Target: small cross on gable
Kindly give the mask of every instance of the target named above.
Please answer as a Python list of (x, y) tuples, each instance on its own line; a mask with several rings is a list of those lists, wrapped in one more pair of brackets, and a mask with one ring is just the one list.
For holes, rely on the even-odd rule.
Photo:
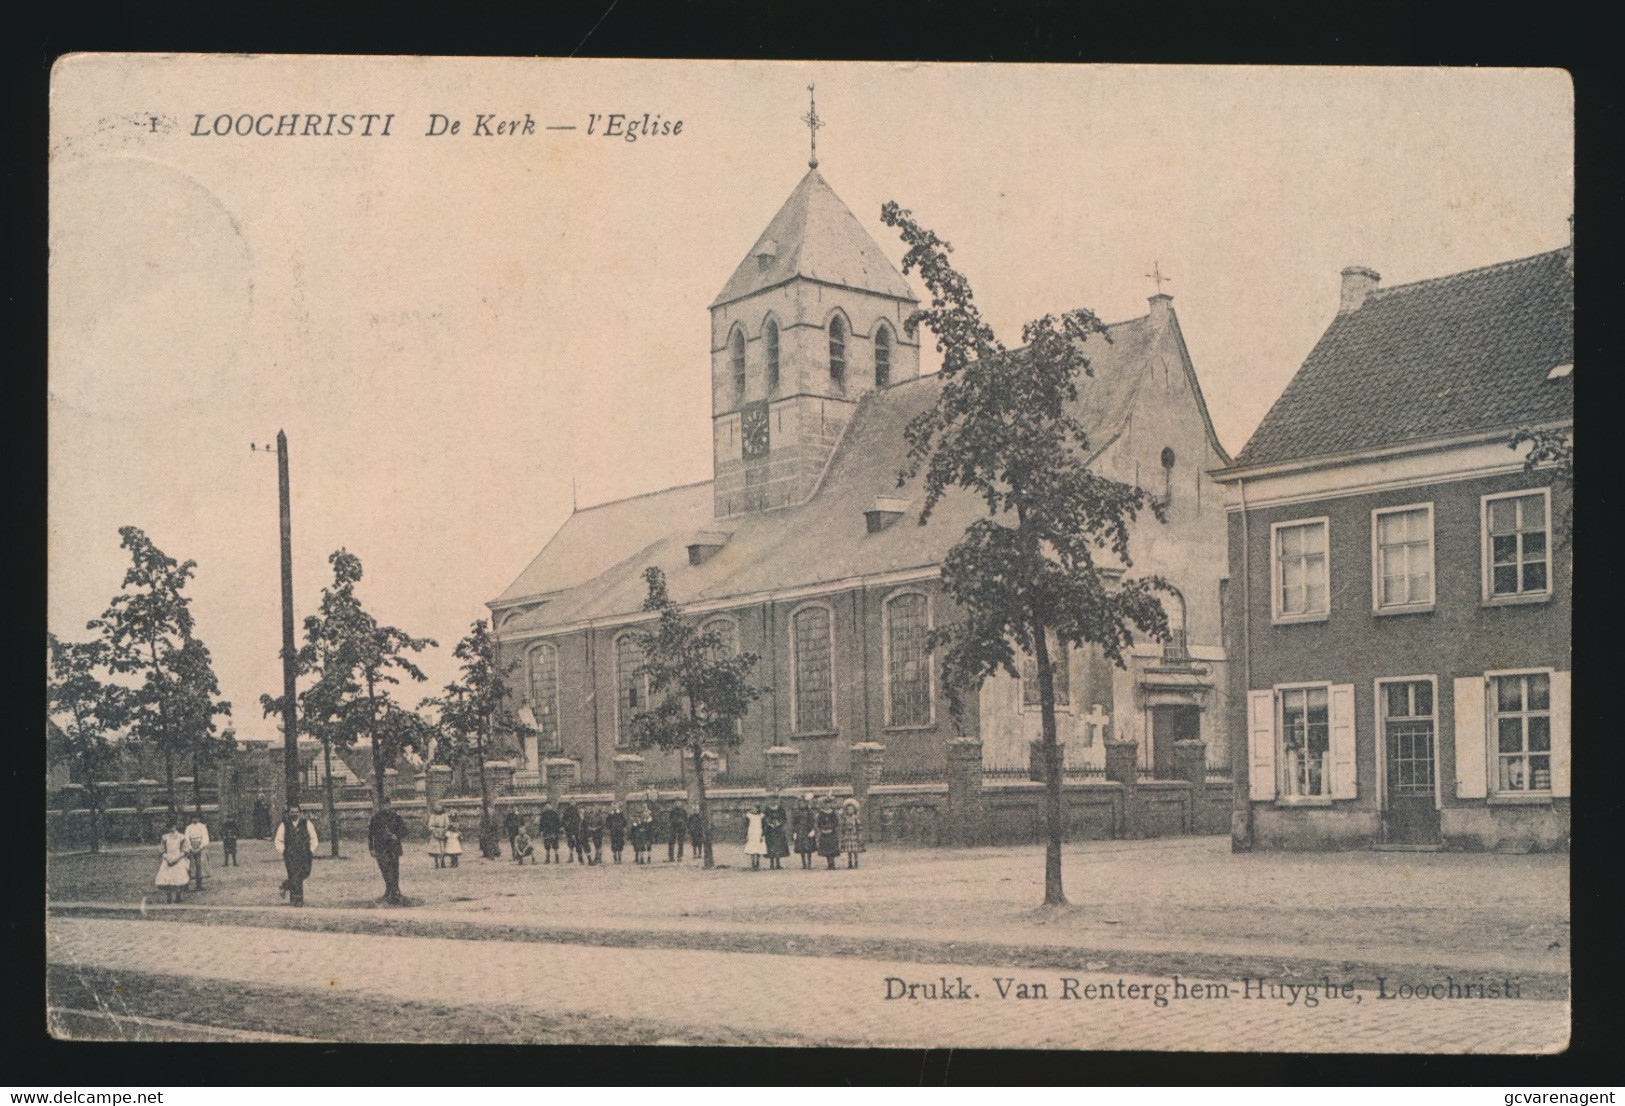
[(1152, 271), (1144, 275), (1149, 279), (1151, 279), (1155, 282), (1157, 289), (1157, 294), (1162, 294), (1162, 285), (1167, 282), (1171, 282), (1171, 278), (1165, 276), (1160, 270), (1160, 262), (1154, 261)]

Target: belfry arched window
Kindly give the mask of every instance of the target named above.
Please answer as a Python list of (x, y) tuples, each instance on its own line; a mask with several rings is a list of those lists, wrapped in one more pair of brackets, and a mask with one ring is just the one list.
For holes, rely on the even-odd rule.
[(780, 340), (779, 327), (776, 320), (770, 319), (765, 324), (763, 335), (765, 349), (766, 371), (766, 389), (769, 397), (778, 393), (780, 375)]
[(838, 388), (845, 388), (847, 345), (847, 330), (845, 321), (837, 315), (831, 318), (828, 328), (829, 352), (829, 371), (832, 384)]
[(883, 324), (876, 329), (874, 340), (875, 378), (875, 387), (880, 388), (887, 387), (891, 381), (892, 334), (889, 328)]
[(745, 339), (742, 331), (735, 329), (730, 336), (730, 361), (734, 393), (736, 400), (742, 402), (745, 395), (746, 373)]

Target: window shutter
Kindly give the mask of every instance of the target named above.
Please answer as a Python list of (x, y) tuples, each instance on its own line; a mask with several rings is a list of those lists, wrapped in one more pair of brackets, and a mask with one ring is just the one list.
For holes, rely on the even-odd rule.
[(1354, 689), (1352, 685), (1335, 685), (1330, 688), (1330, 724), (1329, 741), (1331, 797), (1335, 799), (1351, 799), (1357, 796)]
[(1273, 800), (1276, 796), (1275, 747), (1275, 696), (1272, 689), (1248, 692), (1249, 796), (1251, 800)]
[(1455, 722), (1454, 741), (1457, 798), (1484, 798), (1487, 794), (1485, 683), (1483, 677), (1456, 678), (1453, 682), (1453, 705)]
[(1550, 682), (1551, 728), (1551, 792), (1554, 797), (1568, 797), (1570, 793), (1571, 730), (1570, 672), (1552, 672)]

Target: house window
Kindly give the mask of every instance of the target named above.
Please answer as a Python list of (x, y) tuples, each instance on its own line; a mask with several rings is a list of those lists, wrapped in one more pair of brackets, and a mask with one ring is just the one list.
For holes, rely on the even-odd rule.
[(1496, 776), (1500, 792), (1549, 792), (1551, 788), (1551, 756), (1552, 746), (1550, 676), (1546, 672), (1495, 676), (1490, 678), (1491, 727), (1495, 736), (1498, 759)]
[(1429, 504), (1373, 511), (1373, 607), (1379, 611), (1430, 609), (1434, 602), (1433, 508)]
[(832, 383), (836, 388), (844, 388), (846, 369), (846, 345), (847, 331), (843, 319), (838, 315), (831, 318), (828, 328), (829, 354), (829, 370)]
[(732, 332), (730, 340), (730, 359), (734, 394), (737, 402), (742, 402), (745, 396), (746, 378), (745, 339), (743, 333), (737, 329)]
[[(1051, 659), (1052, 679), (1056, 708), (1070, 708), (1070, 661), (1068, 648), (1049, 634), (1048, 639), (1048, 651)], [(1028, 654), (1022, 658), (1022, 707), (1035, 709), (1040, 707), (1040, 691), (1036, 656)]]
[(891, 380), (891, 363), (892, 341), (891, 333), (888, 327), (882, 325), (876, 329), (874, 341), (875, 373), (875, 385), (879, 388), (887, 387)]
[(1484, 498), (1483, 517), (1485, 552), (1485, 600), (1548, 595), (1550, 590), (1548, 492), (1543, 489), (1533, 492)]
[(794, 689), (794, 727), (796, 732), (807, 734), (832, 732), (834, 728), (832, 658), (832, 625), (829, 608), (811, 605), (797, 612), (792, 619), (792, 638)]
[(929, 623), (928, 597), (917, 593), (906, 593), (890, 599), (885, 606), (887, 643), (888, 725), (897, 727), (930, 725), (932, 713), (929, 659), (925, 646)]
[(1379, 686), (1379, 700), (1382, 710), (1382, 724), (1386, 751), (1388, 792), (1392, 795), (1433, 795), (1435, 791), (1434, 761), (1435, 729), (1434, 690), (1432, 680), (1382, 682)]
[(780, 340), (779, 327), (776, 321), (769, 319), (764, 329), (767, 393), (770, 397), (778, 393), (780, 373)]
[(1280, 796), (1289, 798), (1330, 796), (1328, 758), (1330, 739), (1329, 687), (1286, 688), (1280, 691), (1279, 744), (1278, 752)]
[(1329, 610), (1327, 519), (1275, 524), (1272, 528), (1274, 617), (1278, 621), (1301, 621), (1325, 619)]
[(632, 634), (625, 634), (615, 640), (615, 663), (618, 693), (617, 700), (617, 735), (620, 746), (630, 746), (634, 743), (632, 721), (636, 715), (649, 709), (650, 690), (648, 676), (637, 671), (645, 663), (642, 651)]
[(538, 748), (555, 750), (558, 746), (558, 666), (557, 651), (555, 646), (544, 644), (532, 650), (528, 656), (528, 702), (538, 730)]

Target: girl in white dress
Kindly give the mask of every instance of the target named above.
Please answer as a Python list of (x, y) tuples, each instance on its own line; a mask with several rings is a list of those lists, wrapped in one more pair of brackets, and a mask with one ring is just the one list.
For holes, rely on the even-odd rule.
[(452, 868), (457, 867), (462, 850), (460, 842), (460, 832), (456, 824), (454, 816), (448, 815), (448, 822), (445, 840), (445, 854)]
[(183, 890), (190, 884), (189, 852), (186, 838), (175, 824), (171, 824), (161, 839), (161, 863), (155, 878), (155, 886), (164, 889), (167, 904), (180, 903)]
[(750, 812), (746, 814), (747, 824), (747, 838), (744, 848), (745, 853), (749, 856), (752, 870), (759, 870), (760, 860), (767, 852), (763, 828), (763, 815), (760, 804), (755, 804)]

